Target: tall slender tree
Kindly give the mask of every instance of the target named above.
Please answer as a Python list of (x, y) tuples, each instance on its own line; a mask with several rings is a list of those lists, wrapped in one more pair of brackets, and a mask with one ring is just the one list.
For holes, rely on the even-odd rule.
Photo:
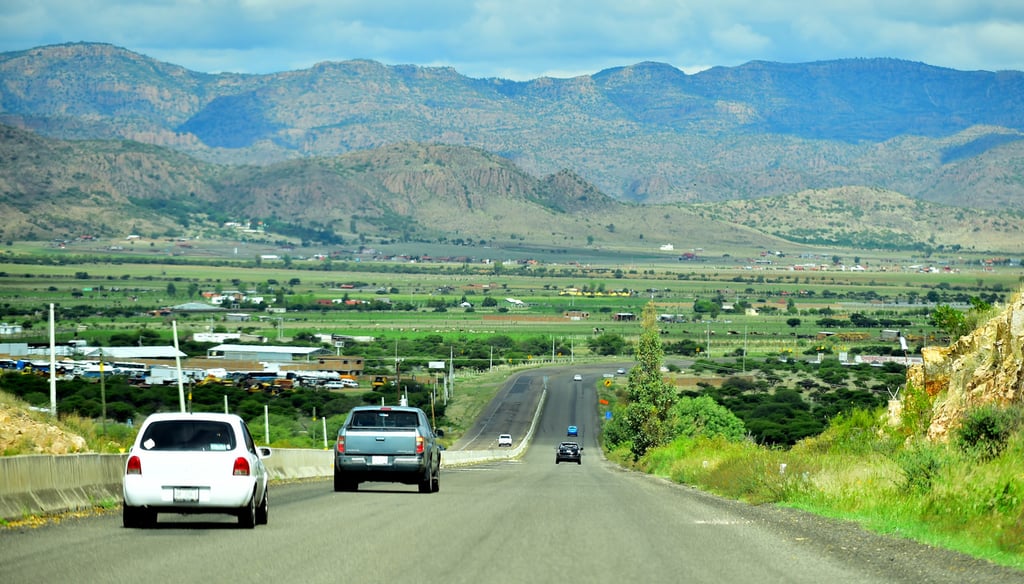
[(625, 424), (632, 443), (632, 452), (635, 458), (642, 456), (648, 449), (666, 443), (670, 437), (670, 429), (666, 423), (670, 410), (676, 399), (675, 389), (663, 379), (661, 371), (664, 357), (657, 321), (656, 306), (649, 302), (643, 309), (641, 320), (642, 330), (637, 344), (636, 355), (636, 365), (630, 371), (627, 381), (627, 396), (629, 401), (625, 411)]

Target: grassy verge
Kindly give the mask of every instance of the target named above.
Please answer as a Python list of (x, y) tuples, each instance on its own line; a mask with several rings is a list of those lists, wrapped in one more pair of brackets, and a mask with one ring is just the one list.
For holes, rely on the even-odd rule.
[(485, 372), (460, 374), (456, 380), (453, 399), (448, 403), (445, 411), (446, 433), (443, 442), (446, 446), (450, 446), (465, 434), (479, 418), (483, 410), (493, 399), (504, 383), (515, 373), (524, 369), (524, 367), (499, 366)]
[(635, 463), (628, 452), (611, 451), (608, 457), (625, 465), (724, 496), (758, 504), (770, 503), (798, 508), (818, 514), (853, 521), (872, 531), (916, 540), (934, 546), (954, 550), (1010, 567), (1024, 569), (1024, 474), (1019, 463), (1024, 455), (1024, 432), (1015, 432), (997, 454), (966, 447), (954, 440), (947, 444), (928, 444), (908, 441), (898, 431), (885, 425), (883, 412), (858, 411), (834, 422), (824, 434), (805, 440), (789, 450), (766, 449), (750, 442), (729, 442), (722, 439), (682, 439), (650, 451)]

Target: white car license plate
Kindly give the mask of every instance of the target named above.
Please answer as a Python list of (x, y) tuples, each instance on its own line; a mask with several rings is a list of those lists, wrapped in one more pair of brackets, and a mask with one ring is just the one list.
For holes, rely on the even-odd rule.
[(377, 455), (371, 457), (370, 465), (388, 465), (389, 463), (388, 456), (375, 456)]
[(199, 502), (199, 488), (173, 488), (173, 498), (174, 502)]

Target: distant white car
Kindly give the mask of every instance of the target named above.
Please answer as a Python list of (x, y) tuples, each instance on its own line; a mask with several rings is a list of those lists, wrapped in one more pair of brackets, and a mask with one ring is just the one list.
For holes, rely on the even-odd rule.
[(618, 368), (616, 372), (617, 374), (622, 375), (626, 374), (626, 370), (623, 368)]
[(512, 442), (512, 436), (509, 434), (501, 434), (498, 438), (498, 447), (512, 447), (513, 443)]
[(323, 384), (323, 388), (328, 390), (337, 389), (342, 389), (358, 387), (360, 385), (354, 380), (346, 378), (328, 381)]
[(582, 375), (580, 374), (576, 374), (573, 376), (573, 380), (576, 381), (582, 381), (583, 379)]
[(225, 513), (237, 516), (239, 525), (248, 529), (268, 522), (268, 489), (269, 475), (262, 460), (272, 454), (269, 447), (257, 447), (244, 421), (238, 415), (214, 413), (160, 413), (151, 415), (145, 420), (128, 455), (123, 478), (123, 525), (128, 528), (153, 526), (160, 512), (183, 514), (198, 513)]

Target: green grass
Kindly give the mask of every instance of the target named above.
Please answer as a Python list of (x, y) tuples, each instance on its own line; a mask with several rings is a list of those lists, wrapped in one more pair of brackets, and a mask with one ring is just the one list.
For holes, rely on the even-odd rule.
[[(911, 333), (926, 337), (934, 332), (921, 308), (874, 307), (869, 298), (892, 301), (939, 291), (944, 295), (996, 294), (1009, 289), (1014, 277), (1008, 270), (976, 276), (948, 274), (819, 272), (803, 274), (783, 271), (755, 274), (735, 267), (654, 265), (642, 269), (594, 266), (556, 267), (496, 274), (454, 273), (463, 266), (414, 266), (415, 272), (391, 272), (395, 265), (358, 266), (338, 263), (335, 271), (259, 266), (219, 266), (98, 262), (55, 265), (44, 261), (38, 264), (20, 263), (5, 266), (0, 277), (0, 304), (9, 315), (4, 320), (34, 325), (25, 340), (45, 340), (45, 306), (52, 302), (60, 309), (87, 305), (100, 312), (116, 308), (138, 310), (137, 314), (121, 316), (86, 314), (58, 323), (58, 341), (73, 337), (102, 340), (117, 331), (143, 326), (170, 338), (170, 319), (145, 316), (142, 311), (199, 299), (184, 292), (191, 283), (203, 290), (268, 288), (285, 290), (285, 306), (343, 296), (373, 300), (385, 296), (396, 302), (413, 304), (417, 310), (364, 312), (324, 309), (291, 309), (278, 321), (270, 318), (232, 326), (274, 338), (306, 332), (383, 335), (450, 334), (536, 334), (587, 339), (596, 326), (612, 334), (636, 335), (636, 323), (617, 323), (610, 318), (617, 312), (640, 312), (647, 302), (656, 302), (659, 312), (702, 318), (692, 312), (694, 299), (720, 296), (724, 301), (746, 301), (763, 310), (757, 317), (723, 312), (711, 321), (665, 325), (666, 341), (712, 338), (712, 355), (721, 356), (745, 347), (751, 354), (771, 354), (786, 349), (802, 352), (813, 347), (804, 337), (812, 337), (820, 331), (818, 310), (828, 307), (841, 317), (854, 312), (909, 318)], [(568, 287), (610, 290), (628, 288), (637, 291), (633, 297), (568, 297), (557, 294)], [(219, 316), (179, 313), (174, 316), (183, 335), (210, 327)], [(504, 297), (515, 297), (531, 304), (529, 309), (498, 310), (479, 306), (488, 295), (505, 307)], [(453, 305), (464, 297), (478, 306), (472, 313), (450, 306), (443, 313), (430, 308), (430, 302), (445, 301)], [(573, 322), (562, 315), (571, 309), (589, 312), (590, 318)], [(366, 289), (341, 291), (335, 287), (344, 281), (366, 284)], [(787, 313), (787, 298), (796, 298), (794, 315)], [(399, 290), (383, 295), (373, 292), (379, 287)], [(785, 323), (792, 316), (802, 320), (795, 328)], [(178, 290), (174, 297), (166, 294), (169, 283)], [(832, 342), (833, 350), (851, 348)]]
[[(868, 529), (966, 553), (1004, 565), (1024, 569), (1024, 481), (1019, 462), (1024, 454), (1024, 432), (1018, 430), (997, 457), (983, 458), (950, 444), (922, 444), (912, 440), (907, 447), (904, 436), (885, 424), (883, 412), (858, 411), (835, 420), (823, 434), (805, 440), (788, 450), (767, 449), (748, 442), (732, 443), (719, 439), (680, 440), (649, 452), (635, 464), (624, 452), (612, 452), (609, 457), (629, 466), (724, 496), (759, 504), (779, 504), (858, 523)], [(922, 468), (928, 468), (927, 480), (918, 479)]]

